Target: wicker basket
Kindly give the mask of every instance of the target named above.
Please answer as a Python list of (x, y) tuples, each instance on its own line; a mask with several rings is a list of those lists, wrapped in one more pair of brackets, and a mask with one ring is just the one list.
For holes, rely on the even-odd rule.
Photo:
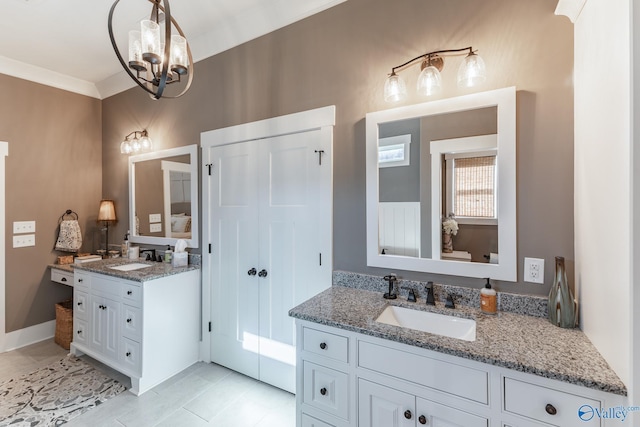
[(55, 343), (67, 350), (69, 350), (73, 335), (73, 300), (68, 300), (55, 304), (56, 316), (55, 338), (54, 339)]

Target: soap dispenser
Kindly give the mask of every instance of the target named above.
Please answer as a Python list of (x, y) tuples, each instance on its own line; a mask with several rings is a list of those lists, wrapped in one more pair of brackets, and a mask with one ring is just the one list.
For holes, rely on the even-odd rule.
[(497, 314), (497, 295), (495, 290), (491, 288), (490, 278), (486, 278), (486, 283), (484, 288), (480, 292), (480, 299), (481, 311), (488, 314)]
[(128, 257), (129, 247), (129, 239), (128, 241), (129, 233), (129, 229), (125, 235), (124, 240), (122, 244), (121, 251), (121, 255), (123, 258), (127, 258)]

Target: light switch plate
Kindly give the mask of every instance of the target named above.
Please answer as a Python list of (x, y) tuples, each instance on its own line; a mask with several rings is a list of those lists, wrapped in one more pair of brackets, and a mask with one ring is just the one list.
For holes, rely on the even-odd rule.
[(152, 223), (159, 223), (162, 221), (162, 217), (161, 214), (157, 213), (159, 214), (149, 214), (149, 222)]
[(530, 258), (524, 258), (524, 281), (526, 282), (544, 284), (544, 259)]
[(13, 222), (13, 234), (31, 233), (35, 233), (36, 229), (36, 222), (34, 221), (17, 221)]
[(13, 236), (13, 247), (15, 248), (24, 247), (35, 246), (35, 234), (30, 234), (26, 235), (21, 235)]
[(160, 223), (153, 223), (151, 224), (150, 225), (150, 232), (154, 233), (157, 232), (161, 232), (162, 230), (162, 224)]

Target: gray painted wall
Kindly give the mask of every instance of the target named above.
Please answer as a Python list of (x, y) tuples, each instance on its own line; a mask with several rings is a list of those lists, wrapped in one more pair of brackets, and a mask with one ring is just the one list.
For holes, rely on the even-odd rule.
[[(381, 99), (384, 80), (392, 67), (429, 50), (473, 46), (484, 59), (488, 70), (488, 81), (480, 90), (517, 86), (518, 147), (517, 151), (518, 227), (518, 283), (496, 283), (499, 290), (525, 293), (546, 294), (551, 282), (554, 255), (563, 255), (567, 261), (569, 276), (573, 279), (573, 27), (567, 19), (553, 15), (557, 0), (449, 0), (445, 2), (437, 0), (350, 0), (338, 6), (195, 64), (195, 82), (187, 95), (175, 100), (153, 101), (137, 87), (103, 101), (103, 196), (113, 198), (120, 210), (127, 206), (127, 159), (119, 153), (119, 142), (132, 130), (148, 129), (158, 149), (200, 143), (200, 132), (335, 104), (337, 113), (334, 135), (334, 269), (383, 275), (388, 270), (366, 267), (365, 192), (365, 136), (364, 117), (367, 112), (392, 108)], [(524, 256), (545, 258), (545, 286), (522, 283), (522, 264)], [(399, 275), (406, 278), (480, 287), (483, 280), (400, 271)], [(449, 58), (443, 71), (444, 88), (440, 98), (458, 96), (469, 92), (457, 89), (454, 82), (460, 58)], [(403, 72), (410, 89), (414, 87), (419, 66)], [(414, 104), (424, 100), (410, 91), (409, 99), (401, 105)], [(129, 225), (120, 223), (116, 235), (123, 235)]]
[(379, 137), (383, 138), (408, 134), (411, 135), (410, 154), (410, 164), (405, 166), (379, 168), (379, 202), (420, 202), (420, 190), (421, 186), (420, 175), (421, 156), (420, 151), (421, 147), (420, 140), (420, 121), (416, 119), (385, 123), (379, 127)]

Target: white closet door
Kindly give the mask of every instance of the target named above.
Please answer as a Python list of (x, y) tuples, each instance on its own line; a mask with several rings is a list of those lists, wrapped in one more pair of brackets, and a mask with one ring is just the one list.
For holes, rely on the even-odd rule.
[(293, 319), (287, 315), (289, 310), (327, 287), (331, 284), (330, 232), (331, 228), (331, 176), (330, 143), (322, 144), (322, 129), (301, 133), (275, 137), (260, 141), (259, 181), (260, 189), (260, 270), (265, 269), (267, 276), (260, 278), (260, 380), (293, 392), (295, 388), (295, 328)]
[(259, 224), (257, 164), (258, 157), (255, 142), (250, 142), (219, 147), (209, 148), (209, 159), (213, 165), (209, 216), (212, 246), (211, 265), (212, 295), (212, 313), (211, 360), (254, 378), (259, 376), (258, 346), (259, 326), (259, 283), (257, 276), (247, 274), (253, 268), (258, 268), (259, 254)]

